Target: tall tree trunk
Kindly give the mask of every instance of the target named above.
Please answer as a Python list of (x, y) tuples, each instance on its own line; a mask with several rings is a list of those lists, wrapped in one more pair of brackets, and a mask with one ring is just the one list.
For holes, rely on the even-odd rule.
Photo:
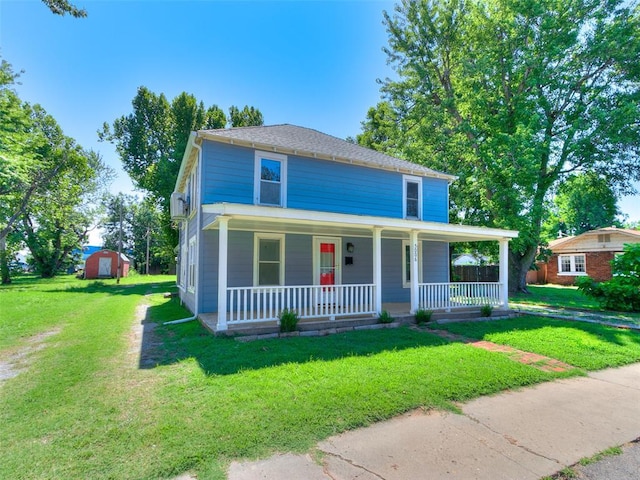
[(5, 285), (11, 283), (10, 271), (8, 263), (8, 256), (6, 246), (6, 235), (0, 235), (0, 269), (1, 283)]
[(527, 274), (536, 256), (537, 248), (535, 245), (527, 249), (523, 255), (517, 252), (509, 251), (509, 289), (510, 293), (519, 292), (529, 293), (527, 286), (526, 279)]

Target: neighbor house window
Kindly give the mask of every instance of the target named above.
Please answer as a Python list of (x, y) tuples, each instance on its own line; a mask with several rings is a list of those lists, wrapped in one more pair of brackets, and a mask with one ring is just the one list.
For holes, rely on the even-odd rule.
[(187, 289), (191, 292), (195, 291), (196, 269), (196, 237), (194, 236), (189, 239), (188, 254), (188, 266)]
[(257, 151), (255, 157), (255, 203), (260, 205), (277, 206), (286, 206), (287, 157), (283, 155)]
[[(408, 289), (411, 285), (411, 245), (410, 241), (404, 240), (402, 243), (402, 258), (403, 262), (402, 269), (403, 287)], [(418, 241), (418, 281), (421, 282), (422, 280), (422, 243)]]
[(410, 219), (421, 219), (422, 217), (421, 207), (422, 203), (422, 179), (418, 177), (403, 175), (403, 218)]
[(577, 254), (573, 255), (558, 255), (558, 270), (559, 274), (582, 275), (586, 275), (586, 260), (584, 254)]
[(284, 235), (278, 234), (266, 234), (256, 233), (254, 236), (254, 285), (259, 286), (271, 286), (284, 285)]

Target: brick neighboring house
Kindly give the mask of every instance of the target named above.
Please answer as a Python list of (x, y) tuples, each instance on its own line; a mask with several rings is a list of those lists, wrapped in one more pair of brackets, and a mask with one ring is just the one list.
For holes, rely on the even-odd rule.
[(607, 227), (586, 232), (580, 235), (562, 238), (550, 242), (549, 249), (553, 252), (547, 263), (538, 263), (537, 283), (548, 283), (564, 285), (573, 285), (577, 276), (588, 276), (597, 281), (605, 281), (612, 278), (611, 262), (617, 253), (622, 253), (624, 244), (633, 243), (640, 243), (640, 231), (636, 230)]

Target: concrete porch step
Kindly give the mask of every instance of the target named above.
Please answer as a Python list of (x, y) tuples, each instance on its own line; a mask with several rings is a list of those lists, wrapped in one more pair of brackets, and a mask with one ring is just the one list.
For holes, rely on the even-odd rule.
[[(441, 311), (437, 311), (432, 314), (432, 321), (439, 323), (444, 323), (462, 321), (470, 320), (482, 318), (479, 308), (468, 309), (452, 310), (451, 312)], [(494, 309), (490, 317), (483, 317), (487, 319), (508, 318), (515, 313), (511, 310), (504, 310)]]
[[(342, 318), (334, 320), (324, 319), (304, 319), (300, 320), (297, 326), (297, 331), (303, 333), (311, 333), (322, 334), (319, 332), (325, 332), (329, 333), (337, 331), (347, 331), (356, 329), (361, 327), (379, 324), (378, 316), (367, 316), (363, 317)], [(241, 335), (264, 335), (279, 334), (279, 327), (275, 321), (271, 321), (260, 324), (240, 325), (231, 326), (226, 332), (217, 332), (220, 334), (232, 336)], [(396, 322), (409, 323), (414, 322), (414, 317), (408, 314), (395, 317)]]
[[(377, 316), (343, 318), (334, 320), (324, 319), (303, 319), (298, 324), (296, 332), (288, 333), (280, 333), (279, 327), (275, 321), (266, 322), (258, 324), (238, 325), (231, 326), (228, 330), (215, 333), (218, 335), (242, 337), (249, 339), (286, 337), (295, 336), (318, 336), (357, 330), (373, 328), (391, 328), (403, 325), (416, 323), (414, 315), (407, 313), (394, 313), (394, 323), (386, 324), (380, 324)], [(439, 324), (482, 319), (479, 307), (449, 312), (433, 312), (432, 321)], [(494, 310), (491, 317), (483, 317), (487, 320), (512, 317), (515, 313), (509, 310)]]

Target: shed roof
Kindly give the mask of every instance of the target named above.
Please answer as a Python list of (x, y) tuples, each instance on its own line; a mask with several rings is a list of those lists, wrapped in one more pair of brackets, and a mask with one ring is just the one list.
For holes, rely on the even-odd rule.
[[(116, 252), (116, 251), (104, 248), (102, 248), (98, 250), (89, 255), (88, 255), (87, 259), (92, 257), (95, 256), (100, 256), (100, 254), (108, 253), (111, 254), (115, 255), (117, 258), (118, 252)], [(130, 262), (129, 258), (123, 253), (121, 253), (120, 256), (121, 260), (125, 262)]]

